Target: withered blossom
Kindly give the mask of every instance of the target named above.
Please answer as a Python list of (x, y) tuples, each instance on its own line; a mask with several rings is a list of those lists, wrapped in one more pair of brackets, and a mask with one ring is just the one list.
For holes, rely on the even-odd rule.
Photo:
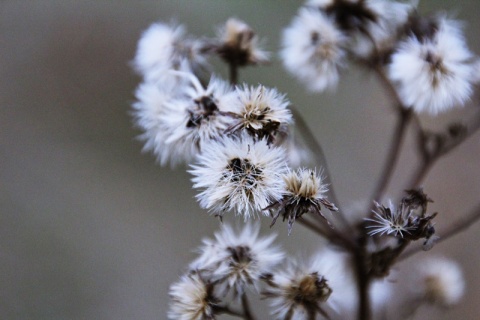
[(278, 134), (286, 135), (288, 126), (293, 123), (292, 115), (288, 107), (289, 103), (284, 94), (279, 93), (275, 88), (267, 88), (261, 85), (256, 87), (244, 85), (245, 86), (236, 88), (236, 96), (232, 96), (232, 98), (229, 102), (227, 107), (232, 118), (232, 124), (226, 131), (227, 134), (233, 134), (238, 135), (245, 131), (256, 140), (261, 139), (266, 139), (269, 144), (275, 141)]
[(424, 194), (421, 188), (416, 190), (406, 190), (407, 196), (402, 199), (397, 209), (391, 202), (388, 208), (376, 202), (375, 203), (375, 208), (373, 211), (374, 217), (365, 220), (370, 223), (365, 227), (370, 230), (367, 234), (374, 236), (391, 235), (395, 237), (407, 240), (414, 240), (425, 239), (424, 244), (424, 249), (428, 250), (433, 245), (435, 229), (432, 221), (438, 213), (427, 215), (427, 204), (432, 201)]
[(214, 295), (214, 286), (211, 282), (205, 281), (198, 273), (195, 272), (182, 276), (179, 281), (171, 285), (169, 293), (171, 299), (170, 308), (168, 312), (168, 318), (174, 320), (215, 320), (215, 306), (221, 301), (216, 297)]
[(214, 46), (216, 51), (220, 57), (228, 63), (238, 66), (245, 66), (251, 64), (256, 64), (268, 62), (269, 54), (260, 48), (258, 42), (258, 38), (253, 29), (247, 23), (235, 18), (230, 18), (220, 30), (218, 38), (218, 44)]
[(312, 213), (317, 214), (324, 218), (326, 222), (330, 225), (328, 221), (321, 210), (322, 206), (331, 211), (338, 211), (337, 207), (326, 198), (326, 194), (328, 187), (322, 181), (321, 177), (317, 174), (315, 170), (301, 168), (295, 171), (290, 171), (282, 176), (285, 183), (285, 188), (283, 198), (269, 206), (264, 210), (269, 210), (275, 212), (271, 226), (273, 226), (278, 218), (282, 215), (283, 221), (287, 220), (288, 226), (288, 233), (290, 234), (293, 225), (296, 220), (300, 218), (306, 213)]

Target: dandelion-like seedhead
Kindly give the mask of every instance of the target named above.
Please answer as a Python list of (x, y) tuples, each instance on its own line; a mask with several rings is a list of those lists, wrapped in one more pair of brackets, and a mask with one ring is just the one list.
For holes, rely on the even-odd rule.
[(274, 244), (276, 237), (273, 233), (265, 237), (259, 237), (260, 228), (260, 224), (253, 225), (248, 222), (240, 232), (235, 232), (233, 228), (228, 225), (223, 225), (220, 232), (215, 233), (215, 239), (204, 239), (203, 245), (200, 249), (200, 255), (191, 265), (191, 269), (197, 270), (205, 277), (216, 283), (218, 287), (217, 293), (221, 296), (225, 296), (228, 292), (233, 292), (234, 296), (238, 296), (244, 293), (246, 288), (251, 288), (258, 292), (260, 278), (271, 271), (274, 268), (283, 260), (284, 254), (278, 246)]
[(282, 216), (283, 220), (287, 220), (289, 235), (296, 219), (301, 218), (303, 214), (310, 212), (322, 216), (329, 225), (328, 221), (321, 210), (321, 205), (332, 211), (337, 211), (336, 206), (327, 200), (326, 195), (328, 188), (322, 181), (321, 177), (317, 174), (315, 170), (301, 168), (295, 171), (289, 171), (283, 175), (284, 184), (285, 188), (282, 199), (274, 203), (266, 209), (271, 210), (274, 214), (272, 224), (274, 224), (279, 216)]
[(342, 47), (345, 43), (345, 37), (336, 25), (334, 21), (325, 14), (320, 11), (316, 11), (308, 8), (301, 9), (288, 28), (284, 30), (282, 40), (282, 48), (280, 55), (286, 69), (306, 85), (312, 91), (321, 91), (335, 88), (339, 79), (339, 68), (345, 65), (346, 53)]
[(287, 127), (293, 122), (291, 113), (288, 107), (289, 102), (284, 95), (279, 93), (276, 89), (267, 88), (261, 85), (256, 87), (245, 86), (236, 88), (236, 96), (231, 96), (232, 98), (229, 102), (228, 110), (230, 111), (233, 119), (233, 123), (227, 131), (227, 133), (240, 134), (243, 130), (256, 139), (267, 139), (268, 143), (273, 142), (279, 133), (286, 133)]
[[(229, 100), (228, 96), (234, 94), (229, 85), (223, 81), (212, 76), (209, 85), (204, 88), (194, 74), (169, 70), (168, 75), (163, 78), (165, 82), (162, 86), (157, 82), (145, 82), (138, 87), (136, 94), (138, 101), (134, 105), (134, 112), (136, 124), (145, 132), (139, 137), (145, 141), (144, 150), (152, 151), (157, 157), (162, 166), (170, 162), (173, 166), (180, 163), (190, 163), (202, 149), (203, 144), (215, 139), (219, 139), (223, 133), (230, 125), (231, 117), (224, 115), (225, 101)], [(182, 78), (177, 82), (175, 78)]]
[(219, 56), (227, 62), (239, 66), (245, 66), (251, 64), (255, 65), (256, 64), (268, 62), (270, 54), (260, 47), (258, 38), (253, 29), (244, 22), (235, 18), (231, 18), (218, 30), (218, 40), (214, 50), (219, 54)]
[(164, 135), (164, 148), (158, 151), (167, 154), (163, 157), (170, 155), (175, 155), (174, 157), (168, 156), (173, 161), (181, 161), (189, 164), (199, 152), (200, 153), (204, 144), (220, 138), (229, 125), (231, 118), (225, 115), (222, 110), (225, 110), (225, 102), (229, 99), (228, 96), (233, 94), (229, 84), (217, 78), (212, 77), (206, 89), (202, 87), (198, 79), (191, 74), (186, 74), (191, 80), (191, 84), (184, 87), (183, 92), (167, 102), (163, 111), (160, 116), (162, 124), (162, 131)]
[(216, 319), (215, 314), (215, 306), (219, 301), (213, 294), (213, 285), (204, 281), (198, 273), (193, 272), (189, 274), (182, 276), (180, 280), (170, 286), (169, 294), (171, 299), (170, 308), (168, 312), (168, 318), (174, 320), (212, 320)]
[(475, 80), (473, 76), (474, 72), (473, 56), (467, 46), (459, 22), (443, 17), (439, 17), (429, 23), (423, 22), (429, 27), (417, 31), (399, 44), (391, 58), (391, 62), (388, 67), (389, 76), (396, 84), (400, 95), (405, 105), (412, 108), (419, 113), (428, 113), (434, 115), (444, 112), (456, 106), (462, 106), (471, 96)]
[(459, 302), (463, 295), (465, 290), (465, 282), (461, 268), (457, 263), (451, 260), (444, 258), (435, 257), (433, 258), (427, 259), (418, 264), (417, 269), (418, 274), (416, 284), (421, 285), (416, 287), (416, 292), (420, 288), (423, 292), (419, 292), (427, 302), (445, 307), (451, 306)]
[(256, 212), (260, 212), (273, 202), (281, 198), (283, 189), (281, 175), (286, 169), (285, 151), (281, 148), (268, 145), (265, 139), (255, 141), (246, 134), (239, 137), (229, 137), (210, 143), (199, 156), (197, 162), (189, 172), (193, 175), (194, 188), (203, 189), (197, 196), (201, 207), (209, 210), (221, 217), (226, 211), (235, 210), (237, 215), (242, 215), (246, 219), (254, 216)]
[(350, 311), (354, 309), (356, 304), (355, 297), (355, 288), (350, 267), (349, 261), (346, 255), (335, 251), (324, 249), (308, 259), (290, 259), (280, 268), (272, 272), (272, 274), (265, 278), (266, 287), (262, 295), (270, 302), (271, 312), (275, 319), (289, 319), (304, 320), (311, 319), (315, 315), (321, 315), (328, 319), (334, 315), (339, 318), (347, 318)]
[(199, 70), (208, 68), (208, 64), (206, 58), (202, 50), (202, 45), (200, 41), (187, 37), (185, 27), (174, 23), (169, 24), (161, 23), (154, 23), (147, 29), (143, 33), (138, 43), (137, 50), (133, 63), (134, 68), (148, 81), (160, 81), (168, 71), (172, 69), (188, 72), (195, 72)]
[(391, 235), (395, 237), (407, 240), (413, 240), (424, 239), (424, 249), (429, 250), (433, 245), (436, 238), (435, 233), (435, 229), (432, 221), (435, 217), (436, 213), (429, 215), (426, 213), (427, 209), (427, 204), (431, 201), (423, 191), (422, 189), (406, 190), (407, 195), (401, 201), (397, 208), (392, 203), (387, 207), (375, 202), (375, 208), (373, 211), (374, 217), (365, 219), (368, 223), (366, 228), (371, 230), (367, 234), (374, 236)]
[(370, 229), (369, 233), (371, 236), (378, 235), (390, 235), (397, 236), (403, 238), (407, 234), (408, 234), (411, 227), (408, 220), (409, 216), (409, 208), (405, 206), (400, 206), (397, 210), (391, 202), (388, 208), (376, 202), (375, 203), (374, 218), (366, 219), (374, 224), (366, 227)]

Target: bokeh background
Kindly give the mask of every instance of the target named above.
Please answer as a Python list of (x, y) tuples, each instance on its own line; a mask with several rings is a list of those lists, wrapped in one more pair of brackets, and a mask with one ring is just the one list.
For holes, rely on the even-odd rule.
[[(281, 29), (290, 22), (302, 1), (146, 1), (2, 0), (0, 4), (0, 316), (6, 319), (165, 319), (168, 302), (168, 286), (181, 275), (203, 237), (212, 235), (220, 223), (197, 206), (188, 173), (182, 168), (173, 170), (157, 166), (153, 155), (141, 153), (142, 145), (134, 138), (140, 133), (133, 127), (129, 113), (134, 91), (140, 80), (129, 67), (141, 32), (153, 22), (176, 20), (185, 24), (191, 34), (213, 36), (216, 28), (232, 15), (245, 20), (266, 40), (266, 48), (274, 53), (278, 48)], [(270, 66), (241, 70), (241, 80), (276, 87), (300, 108), (325, 150), (336, 190), (345, 207), (354, 207), (369, 195), (379, 172), (394, 125), (394, 115), (386, 97), (373, 76), (361, 70), (352, 69), (345, 73), (335, 94), (309, 94), (283, 70), (275, 58)], [(430, 209), (438, 212), (437, 227), (443, 227), (475, 206), (480, 199), (480, 140), (478, 134), (439, 162), (424, 183), (425, 191), (435, 200)], [(465, 273), (468, 286), (465, 297), (455, 309), (438, 311), (422, 308), (415, 319), (477, 319), (480, 312), (479, 241), (480, 222), (461, 234), (437, 246), (425, 255), (444, 255), (459, 261)], [(480, 55), (479, 29), (480, 3), (476, 0), (439, 1), (425, 0), (419, 5), (422, 12), (444, 9), (466, 23), (466, 34), (473, 51)], [(292, 254), (310, 255), (322, 244), (299, 224), (288, 238), (285, 226), (278, 222), (274, 231), (279, 233), (279, 242)], [(409, 136), (391, 191), (392, 195), (406, 181), (417, 158)], [(421, 117), (427, 127), (441, 129), (448, 121), (470, 117), (476, 108), (468, 107), (437, 118)], [(421, 253), (398, 266), (404, 270), (420, 263)], [(220, 75), (226, 76), (225, 68), (218, 63)], [(267, 219), (263, 221), (265, 232), (270, 232)], [(236, 219), (227, 216), (226, 221), (234, 224)]]

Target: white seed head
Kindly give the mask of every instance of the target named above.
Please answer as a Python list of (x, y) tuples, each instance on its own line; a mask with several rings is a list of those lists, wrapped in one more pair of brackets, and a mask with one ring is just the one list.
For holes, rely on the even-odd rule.
[(242, 294), (246, 288), (252, 288), (258, 291), (259, 281), (262, 276), (268, 273), (283, 260), (284, 254), (278, 246), (273, 245), (277, 235), (273, 234), (265, 237), (259, 237), (260, 225), (258, 222), (254, 227), (252, 224), (245, 224), (242, 230), (238, 232), (228, 225), (222, 225), (222, 231), (215, 233), (215, 239), (204, 239), (203, 245), (200, 249), (200, 257), (191, 264), (191, 268), (196, 269), (209, 279), (219, 284), (218, 294), (222, 296), (230, 292), (237, 296)]
[(346, 39), (342, 32), (338, 29), (333, 20), (318, 10), (303, 8), (293, 20), (289, 27), (284, 30), (282, 38), (282, 47), (280, 54), (285, 68), (312, 91), (322, 91), (335, 88), (339, 79), (339, 68), (345, 65), (346, 53), (342, 47)]
[(449, 259), (436, 257), (424, 261), (418, 265), (418, 267), (420, 278), (416, 283), (421, 285), (424, 297), (428, 301), (426, 302), (437, 304), (446, 307), (451, 306), (459, 302), (462, 297), (463, 297), (465, 289), (465, 281), (460, 266), (455, 262)]
[(174, 320), (211, 320), (215, 319), (214, 314), (214, 306), (217, 302), (217, 299), (211, 295), (211, 288), (209, 284), (205, 283), (198, 273), (190, 273), (192, 274), (185, 275), (177, 282), (171, 285), (169, 293), (171, 300), (168, 313), (168, 318)]
[(261, 139), (265, 137), (270, 140), (273, 140), (276, 134), (284, 128), (293, 122), (291, 113), (288, 107), (289, 102), (284, 95), (279, 93), (276, 89), (267, 88), (261, 85), (254, 87), (245, 86), (236, 88), (236, 96), (230, 96), (233, 98), (229, 101), (227, 109), (234, 115), (233, 125), (227, 130), (233, 133), (246, 132), (256, 139)]
[(250, 26), (243, 21), (236, 18), (230, 18), (226, 21), (225, 25), (220, 28), (218, 32), (218, 36), (220, 44), (219, 47), (219, 53), (224, 59), (228, 60), (232, 59), (240, 65), (255, 64), (268, 62), (270, 54), (263, 50), (259, 45), (258, 37)]
[(267, 280), (267, 287), (263, 295), (270, 300), (271, 312), (275, 319), (287, 319), (305, 320), (310, 319), (309, 314), (318, 312), (323, 315), (329, 314), (346, 315), (355, 307), (356, 290), (354, 286), (354, 280), (348, 269), (352, 266), (346, 265), (346, 256), (329, 250), (325, 250), (306, 260), (289, 260), (283, 268), (273, 272), (271, 278)]
[(388, 68), (389, 76), (396, 84), (400, 95), (406, 107), (411, 107), (418, 113), (427, 113), (434, 115), (448, 110), (456, 106), (462, 106), (470, 98), (473, 89), (471, 84), (476, 81), (473, 75), (474, 64), (470, 62), (472, 55), (466, 45), (459, 23), (441, 17), (438, 22), (438, 28), (432, 38), (420, 40), (412, 36), (401, 43), (392, 57), (392, 61)]
[(147, 29), (143, 33), (138, 43), (137, 51), (133, 61), (134, 68), (148, 81), (158, 81), (163, 78), (167, 71), (173, 69), (191, 72), (207, 66), (206, 60), (200, 49), (200, 43), (196, 40), (186, 38), (185, 28), (181, 25), (160, 23), (153, 24)]
[(254, 215), (282, 196), (283, 183), (281, 176), (285, 169), (285, 151), (281, 148), (269, 146), (265, 140), (254, 141), (251, 137), (244, 135), (242, 137), (236, 138), (227, 137), (221, 140), (206, 145), (203, 151), (198, 157), (198, 161), (189, 172), (193, 174), (194, 188), (203, 189), (197, 196), (201, 207), (208, 209), (212, 212), (222, 216), (225, 211), (235, 210), (237, 215), (243, 215), (246, 219)]

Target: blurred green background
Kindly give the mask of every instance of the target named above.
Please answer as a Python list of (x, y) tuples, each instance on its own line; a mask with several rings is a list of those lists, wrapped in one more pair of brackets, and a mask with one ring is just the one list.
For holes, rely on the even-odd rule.
[[(274, 53), (278, 48), (281, 29), (289, 23), (302, 1), (144, 1), (2, 0), (0, 4), (0, 316), (6, 319), (165, 319), (168, 302), (168, 286), (181, 275), (203, 237), (212, 235), (219, 222), (199, 208), (194, 198), (189, 176), (183, 168), (172, 170), (156, 165), (153, 155), (141, 153), (142, 145), (134, 138), (140, 133), (133, 128), (129, 113), (134, 91), (141, 79), (129, 67), (141, 32), (153, 22), (175, 20), (185, 24), (191, 34), (213, 36), (216, 28), (232, 15), (246, 21), (266, 40), (266, 48)], [(394, 115), (386, 97), (373, 76), (362, 70), (350, 70), (344, 74), (336, 93), (309, 94), (287, 74), (275, 58), (270, 66), (241, 70), (240, 78), (252, 84), (260, 83), (278, 88), (303, 112), (325, 150), (337, 192), (346, 208), (360, 204), (370, 193), (381, 166), (394, 124)], [(434, 201), (430, 211), (438, 211), (437, 226), (441, 228), (476, 204), (480, 197), (480, 138), (476, 135), (438, 164), (425, 182), (425, 190)], [(446, 312), (422, 309), (415, 319), (477, 319), (480, 312), (479, 241), (480, 222), (467, 231), (436, 247), (429, 254), (445, 255), (459, 261), (465, 272), (468, 285), (466, 294), (459, 306)], [(476, 0), (438, 1), (421, 1), (420, 12), (444, 9), (466, 22), (466, 33), (473, 51), (480, 55), (479, 29), (480, 2)], [(280, 233), (279, 240), (290, 253), (311, 254), (319, 245), (318, 240), (298, 224), (288, 238), (285, 226), (278, 222), (273, 231)], [(391, 190), (392, 196), (407, 178), (416, 157), (410, 136)], [(441, 128), (450, 120), (470, 117), (475, 108), (470, 107), (433, 119), (422, 116), (422, 120), (429, 128)], [(398, 269), (405, 269), (417, 263), (418, 255), (400, 265)], [(226, 69), (218, 63), (221, 75), (226, 76)], [(267, 218), (263, 223), (267, 233), (269, 222)], [(227, 217), (225, 221), (234, 223), (233, 217)]]

